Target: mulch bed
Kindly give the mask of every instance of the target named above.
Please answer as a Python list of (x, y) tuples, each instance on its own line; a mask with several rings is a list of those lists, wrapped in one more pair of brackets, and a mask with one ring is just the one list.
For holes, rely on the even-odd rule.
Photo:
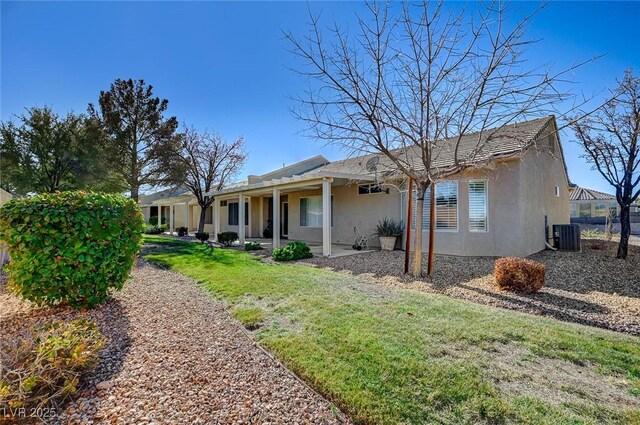
[(173, 272), (161, 269), (140, 261), (133, 273), (134, 279), (130, 281), (104, 305), (84, 313), (62, 308), (35, 308), (20, 301), (6, 290), (6, 275), (0, 274), (0, 340), (14, 339), (34, 325), (56, 319), (67, 320), (82, 316), (95, 320), (110, 342), (102, 353), (99, 366), (84, 382), (78, 396), (66, 405), (53, 422), (72, 424), (88, 423), (131, 424), (173, 423), (188, 424), (258, 424), (339, 423), (348, 421), (332, 404), (310, 389), (281, 364), (257, 345), (237, 322), (229, 317), (224, 308), (192, 280)]
[(630, 246), (628, 260), (615, 259), (616, 243), (595, 240), (583, 242), (583, 252), (563, 252), (543, 251), (529, 257), (546, 265), (546, 284), (538, 294), (522, 294), (502, 292), (495, 289), (493, 275), (494, 258), (473, 258), (442, 256), (436, 256), (433, 278), (416, 280), (403, 274), (404, 262), (404, 251), (386, 252), (379, 251), (337, 258), (315, 257), (304, 262), (317, 266), (360, 275), (368, 282), (446, 295), (479, 303), (589, 325), (640, 336), (640, 246)]

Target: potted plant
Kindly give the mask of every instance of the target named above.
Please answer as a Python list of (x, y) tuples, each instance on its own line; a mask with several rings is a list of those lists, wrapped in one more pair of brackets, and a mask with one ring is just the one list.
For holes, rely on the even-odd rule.
[(383, 220), (379, 221), (376, 227), (375, 233), (379, 238), (382, 251), (383, 250), (390, 251), (394, 250), (395, 245), (397, 237), (401, 236), (404, 230), (404, 227), (402, 223), (399, 223), (391, 219), (385, 217)]

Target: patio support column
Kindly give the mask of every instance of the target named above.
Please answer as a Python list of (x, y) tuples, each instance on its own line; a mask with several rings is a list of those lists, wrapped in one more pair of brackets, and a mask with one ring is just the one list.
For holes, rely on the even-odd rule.
[(220, 200), (216, 197), (214, 200), (214, 233), (213, 238), (216, 242), (218, 233), (220, 233)]
[(331, 181), (328, 179), (323, 179), (322, 184), (322, 226), (323, 256), (331, 256)]
[(259, 228), (258, 237), (261, 238), (263, 237), (264, 224), (263, 220), (264, 212), (264, 205), (263, 201), (264, 197), (260, 196), (259, 201)]
[(174, 205), (172, 204), (168, 207), (170, 208), (170, 212), (169, 217), (170, 223), (169, 227), (171, 236), (172, 235), (174, 235)]
[(280, 247), (280, 189), (273, 189), (273, 217), (272, 225), (273, 249)]
[(242, 247), (245, 242), (245, 197), (243, 193), (239, 193), (238, 216), (239, 214), (238, 221), (238, 237), (239, 243)]
[(187, 229), (188, 232), (190, 228), (190, 220), (189, 201), (186, 201), (184, 205), (185, 210), (185, 214), (184, 225)]

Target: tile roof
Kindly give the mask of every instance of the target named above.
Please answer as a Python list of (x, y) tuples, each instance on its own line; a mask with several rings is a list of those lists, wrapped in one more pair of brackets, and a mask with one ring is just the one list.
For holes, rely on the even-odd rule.
[[(486, 130), (481, 133), (472, 133), (462, 137), (458, 149), (457, 157), (459, 162), (467, 158), (466, 162), (470, 165), (486, 162), (497, 157), (513, 155), (525, 150), (534, 144), (537, 138), (548, 125), (554, 121), (554, 117), (550, 116), (508, 125), (499, 128)], [(319, 169), (328, 172), (359, 174), (372, 174), (367, 168), (367, 162), (374, 157), (378, 158), (377, 168), (378, 172), (383, 172), (397, 169), (386, 155), (378, 153), (373, 153), (332, 162)], [(445, 169), (454, 165), (455, 153), (455, 137), (441, 141), (433, 151), (434, 156), (432, 163), (434, 169)], [(400, 158), (407, 163), (412, 163), (415, 170), (423, 168), (419, 147), (410, 147), (396, 150)]]
[(570, 193), (570, 201), (598, 200), (613, 200), (617, 198), (613, 195), (591, 189), (584, 188), (577, 185)]

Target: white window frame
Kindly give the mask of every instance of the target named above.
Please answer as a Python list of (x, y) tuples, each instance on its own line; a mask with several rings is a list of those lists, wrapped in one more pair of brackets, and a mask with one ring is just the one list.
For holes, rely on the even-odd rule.
[[(468, 212), (469, 212), (468, 216), (469, 232), (474, 233), (489, 233), (489, 185), (487, 179), (472, 179), (468, 180), (467, 187)], [(475, 182), (484, 182), (485, 186), (485, 206), (486, 228), (483, 230), (471, 229), (471, 221), (470, 214), (471, 210), (470, 195), (470, 185)]]
[(556, 197), (560, 197), (560, 190), (559, 186), (556, 185), (554, 190), (556, 191), (554, 192)]
[(460, 206), (459, 189), (459, 182), (456, 180), (444, 180), (438, 183), (445, 183), (449, 184), (451, 183), (455, 184), (456, 192), (456, 229), (438, 229), (438, 219), (437, 196), (437, 189), (438, 191), (437, 183), (434, 191), (434, 194), (436, 197), (434, 204), (435, 208), (435, 232), (451, 233), (455, 233), (459, 232), (460, 224), (460, 217), (459, 210)]
[[(313, 226), (299, 224), (301, 223), (301, 210), (300, 206), (302, 199), (316, 198), (320, 198), (322, 201), (322, 195), (316, 195), (314, 196), (307, 196), (299, 197), (298, 204), (298, 224), (300, 228), (311, 229), (322, 229), (322, 224), (319, 226)], [(330, 208), (331, 220), (331, 228), (335, 227), (334, 226), (333, 217), (333, 194), (331, 194)], [(321, 204), (321, 210), (322, 208), (322, 202)], [(291, 226), (291, 224), (288, 225)]]

